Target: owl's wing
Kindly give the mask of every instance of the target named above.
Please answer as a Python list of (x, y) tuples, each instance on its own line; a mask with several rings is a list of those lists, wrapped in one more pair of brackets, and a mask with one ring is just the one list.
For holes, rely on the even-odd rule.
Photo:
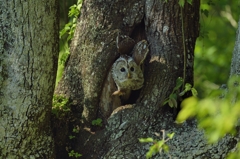
[(148, 46), (148, 42), (145, 40), (141, 40), (143, 41), (139, 41), (135, 46), (132, 52), (132, 56), (137, 65), (138, 65), (142, 64), (146, 57), (149, 51)]

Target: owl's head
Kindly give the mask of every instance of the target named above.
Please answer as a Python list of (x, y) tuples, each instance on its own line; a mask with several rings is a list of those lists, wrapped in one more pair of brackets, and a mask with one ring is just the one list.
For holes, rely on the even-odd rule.
[(112, 72), (114, 79), (118, 80), (119, 82), (123, 82), (127, 80), (136, 80), (143, 77), (142, 71), (140, 65), (137, 65), (137, 64), (132, 57), (125, 55), (121, 55), (115, 62), (113, 65)]

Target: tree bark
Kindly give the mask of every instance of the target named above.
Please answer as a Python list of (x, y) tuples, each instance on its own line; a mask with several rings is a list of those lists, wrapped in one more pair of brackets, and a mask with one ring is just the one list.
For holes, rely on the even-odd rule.
[(240, 30), (240, 21), (239, 19), (238, 26), (238, 27), (236, 35), (236, 39), (234, 48), (233, 53), (232, 60), (231, 64), (230, 77), (234, 75), (238, 75), (239, 77), (240, 73), (240, 32), (239, 34)]
[(4, 0), (0, 0), (0, 61), (0, 136), (0, 158), (50, 158), (55, 158), (53, 141), (50, 122), (52, 99), (54, 89), (58, 55), (58, 36), (57, 5), (55, 0), (32, 1)]
[[(216, 145), (208, 146), (204, 138), (203, 132), (197, 129), (196, 121), (189, 121), (181, 125), (175, 125), (173, 111), (166, 106), (162, 107), (163, 103), (169, 96), (176, 84), (176, 78), (182, 77), (185, 83), (193, 84), (193, 57), (195, 42), (199, 32), (199, 0), (194, 0), (190, 6), (187, 2), (181, 10), (177, 0), (171, 1), (152, 0), (110, 1), (104, 0), (98, 1), (94, 0), (84, 1), (79, 20), (71, 47), (71, 54), (66, 66), (63, 77), (58, 86), (56, 93), (69, 97), (72, 104), (71, 108), (74, 116), (72, 122), (68, 123), (70, 134), (73, 127), (80, 127), (80, 134), (75, 134), (76, 138), (72, 141), (67, 142), (69, 147), (82, 154), (84, 158), (144, 158), (145, 155), (150, 145), (143, 144), (139, 143), (138, 138), (143, 137), (149, 137), (156, 138), (154, 132), (159, 132), (164, 129), (166, 133), (171, 132), (175, 132), (174, 139), (168, 142), (170, 149), (169, 155), (174, 158), (223, 158), (236, 142), (233, 138), (229, 137), (225, 138)], [(109, 118), (109, 111), (113, 111), (117, 103), (111, 95), (116, 88), (111, 79), (110, 70), (112, 65), (118, 56), (115, 40), (119, 31), (131, 37), (137, 42), (143, 39), (147, 40), (149, 44), (149, 54), (145, 63), (145, 82), (143, 88), (135, 94), (136, 97), (131, 104), (119, 106)], [(98, 118), (102, 118), (104, 122), (101, 129), (91, 126), (91, 121)], [(167, 157), (167, 153), (156, 154), (156, 157)]]

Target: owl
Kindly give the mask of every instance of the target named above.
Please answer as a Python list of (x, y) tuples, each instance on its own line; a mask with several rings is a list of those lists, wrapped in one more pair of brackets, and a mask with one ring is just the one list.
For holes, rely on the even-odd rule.
[(131, 90), (136, 90), (141, 89), (144, 83), (144, 77), (142, 67), (142, 65), (144, 61), (149, 50), (148, 45), (146, 40), (142, 40), (136, 44), (131, 52), (132, 56), (129, 56), (125, 54), (121, 54), (119, 58), (116, 60), (112, 66), (112, 76), (116, 85), (118, 90), (113, 93), (113, 95), (124, 96), (122, 95), (130, 94)]

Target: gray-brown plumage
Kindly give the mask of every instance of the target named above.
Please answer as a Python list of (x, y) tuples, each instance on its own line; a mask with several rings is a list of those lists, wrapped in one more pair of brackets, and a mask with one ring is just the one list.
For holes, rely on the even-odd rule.
[(143, 70), (141, 69), (141, 65), (146, 57), (147, 54), (149, 50), (148, 49), (148, 45), (146, 40), (141, 40), (143, 41), (138, 42), (133, 49), (132, 53), (132, 57), (127, 55), (123, 54), (115, 61), (112, 67), (112, 76), (117, 86), (118, 90), (113, 93), (113, 95), (117, 95), (122, 96), (122, 95), (127, 96), (130, 94), (131, 90), (136, 90), (140, 89), (143, 85), (144, 81)]

